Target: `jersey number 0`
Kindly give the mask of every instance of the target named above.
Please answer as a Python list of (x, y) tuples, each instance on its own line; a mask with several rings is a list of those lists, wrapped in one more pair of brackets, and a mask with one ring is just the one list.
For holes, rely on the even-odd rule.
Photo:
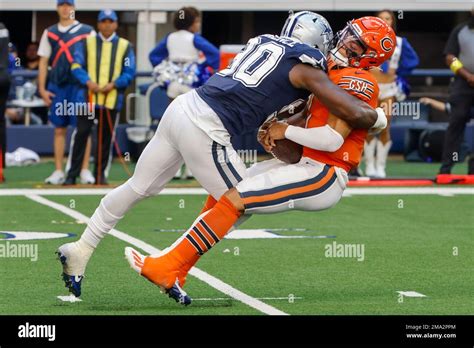
[(249, 41), (245, 49), (235, 57), (232, 63), (229, 67), (218, 72), (219, 75), (231, 77), (236, 80), (242, 83), (247, 87), (257, 87), (277, 66), (285, 52), (285, 47), (274, 42), (267, 42), (260, 45), (260, 38), (254, 38)]

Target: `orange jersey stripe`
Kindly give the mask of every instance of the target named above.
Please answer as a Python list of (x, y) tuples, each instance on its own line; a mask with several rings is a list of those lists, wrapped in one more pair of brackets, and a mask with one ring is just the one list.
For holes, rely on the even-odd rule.
[(290, 189), (271, 194), (259, 196), (253, 196), (242, 199), (245, 206), (252, 203), (256, 203), (268, 201), (272, 201), (280, 198), (310, 191), (317, 189), (323, 186), (330, 180), (333, 175), (335, 171), (333, 167), (330, 167), (328, 171), (324, 177), (316, 183), (298, 188)]

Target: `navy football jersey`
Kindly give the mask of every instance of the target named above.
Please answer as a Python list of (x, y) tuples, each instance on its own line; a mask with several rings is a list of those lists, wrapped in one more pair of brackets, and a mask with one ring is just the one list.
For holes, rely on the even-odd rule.
[(290, 38), (271, 35), (262, 35), (249, 40), (244, 50), (237, 55), (230, 66), (213, 75), (205, 84), (196, 90), (199, 95), (216, 113), (232, 137), (259, 127), (264, 123), (266, 119), (294, 103), (299, 103), (310, 95), (309, 91), (298, 89), (292, 86), (289, 79), (289, 72), (297, 64), (301, 63), (308, 64), (322, 70), (327, 71), (326, 57), (317, 49), (301, 43)]

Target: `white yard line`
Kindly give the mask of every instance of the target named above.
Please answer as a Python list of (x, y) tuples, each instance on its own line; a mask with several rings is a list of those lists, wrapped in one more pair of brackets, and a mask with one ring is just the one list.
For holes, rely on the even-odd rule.
[[(263, 297), (257, 298), (255, 299), (262, 300), (283, 300), (288, 301), (293, 300), (297, 300), (304, 299), (301, 297), (293, 297), (291, 298), (287, 296), (285, 297)], [(232, 298), (228, 297), (220, 297), (218, 298), (193, 298), (193, 301), (221, 301), (232, 300)]]
[[(0, 189), (0, 196), (11, 196), (34, 195), (104, 195), (111, 191), (114, 188), (53, 188), (49, 189), (47, 188), (43, 189)], [(166, 188), (160, 192), (160, 195), (175, 195), (179, 194), (198, 195), (204, 195), (208, 192), (201, 188)]]
[(449, 197), (453, 197), (454, 195), (454, 193), (448, 192), (444, 193), (443, 191), (443, 193), (439, 193), (440, 196)]
[[(439, 195), (443, 196), (462, 195), (474, 195), (474, 186), (464, 187), (460, 185), (455, 187), (392, 187), (378, 187), (370, 188), (350, 187), (345, 190), (344, 196), (367, 195)], [(66, 195), (70, 196), (79, 195), (105, 195), (113, 188), (85, 188), (79, 189), (59, 188), (57, 189), (0, 189), (0, 196), (15, 196), (38, 195)], [(206, 195), (208, 192), (201, 188), (165, 188), (159, 195)]]
[[(223, 293), (265, 314), (272, 315), (288, 315), (288, 314), (280, 310), (246, 294), (215, 277), (193, 266), (189, 273), (193, 276), (204, 282)], [(88, 217), (77, 211), (55, 202), (49, 200), (36, 194), (26, 194), (26, 197), (38, 203), (49, 207), (59, 211), (77, 220), (87, 223), (89, 219)], [(143, 241), (118, 230), (113, 229), (108, 233), (117, 238), (143, 250), (149, 254), (156, 254), (160, 252), (160, 250)]]

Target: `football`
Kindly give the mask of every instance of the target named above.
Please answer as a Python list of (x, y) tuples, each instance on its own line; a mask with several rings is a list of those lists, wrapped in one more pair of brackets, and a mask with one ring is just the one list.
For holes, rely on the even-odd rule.
[(290, 164), (294, 164), (299, 162), (302, 156), (303, 146), (292, 141), (288, 139), (275, 140), (275, 146), (272, 150), (272, 155), (276, 158), (286, 163)]
[[(288, 139), (275, 140), (275, 146), (272, 150), (272, 155), (276, 158), (288, 164), (294, 164), (299, 162), (302, 156), (303, 149), (302, 145), (296, 143)], [(290, 107), (281, 110), (277, 115), (277, 120), (286, 120), (287, 124), (304, 127), (305, 122), (306, 107), (307, 101), (299, 100)]]
[(307, 104), (307, 100), (299, 99), (291, 104), (286, 106), (279, 111), (278, 112), (276, 116), (277, 120), (282, 121), (282, 120), (286, 120), (289, 124), (293, 124), (292, 119), (294, 119), (303, 113), (307, 111), (305, 111)]

